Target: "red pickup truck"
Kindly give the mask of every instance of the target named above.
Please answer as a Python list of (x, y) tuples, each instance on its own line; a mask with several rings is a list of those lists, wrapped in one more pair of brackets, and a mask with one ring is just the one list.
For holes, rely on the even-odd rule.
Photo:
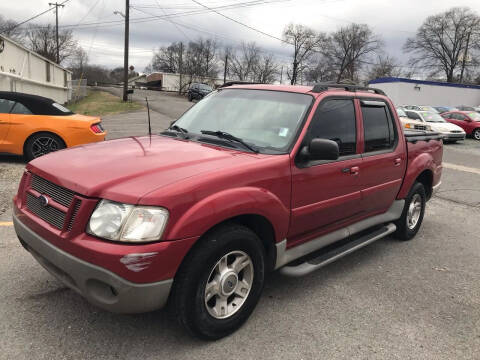
[(392, 103), (381, 90), (345, 85), (288, 86), (239, 84), (223, 87), (207, 96), (159, 135), (126, 138), (62, 150), (34, 160), (28, 164), (14, 199), (14, 225), (21, 243), (49, 272), (97, 306), (114, 312), (131, 313), (151, 311), (169, 304), (177, 319), (191, 334), (208, 339), (216, 339), (233, 332), (249, 317), (260, 297), (267, 272), (278, 269), (285, 275), (298, 276), (307, 274), (349, 253), (390, 234), (402, 240), (410, 240), (421, 227), (426, 202), (441, 182), (443, 145), (439, 134), (424, 132), (404, 132)]

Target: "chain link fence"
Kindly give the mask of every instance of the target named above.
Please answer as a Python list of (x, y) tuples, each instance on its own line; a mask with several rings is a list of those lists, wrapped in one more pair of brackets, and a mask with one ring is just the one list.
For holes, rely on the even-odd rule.
[(73, 103), (78, 101), (87, 96), (87, 79), (81, 79), (79, 80), (70, 80), (68, 85), (69, 91), (69, 102)]

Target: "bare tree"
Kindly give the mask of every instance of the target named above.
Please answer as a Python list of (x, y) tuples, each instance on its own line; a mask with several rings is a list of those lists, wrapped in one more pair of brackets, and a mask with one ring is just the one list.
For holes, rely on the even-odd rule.
[(336, 80), (336, 74), (328, 58), (321, 53), (317, 53), (311, 59), (305, 72), (305, 78), (308, 84), (309, 83), (332, 82)]
[(253, 71), (254, 81), (256, 82), (268, 84), (273, 83), (276, 79), (278, 72), (278, 66), (275, 62), (274, 58), (272, 54), (267, 54), (269, 55), (264, 55), (260, 57), (258, 61), (255, 65)]
[(238, 80), (243, 81), (254, 81), (254, 70), (258, 63), (260, 59), (260, 50), (255, 42), (245, 43), (243, 42), (241, 46), (240, 50), (233, 54), (230, 67), (231, 74), (238, 78)]
[(475, 61), (469, 61), (470, 56), (469, 52), (480, 39), (480, 17), (470, 9), (463, 7), (454, 7), (447, 11), (427, 18), (418, 30), (415, 37), (407, 39), (404, 49), (413, 55), (409, 63), (429, 72), (431, 77), (439, 73), (444, 73), (447, 82), (454, 82), (457, 75), (462, 82), (464, 71), (469, 67), (476, 66)]
[(341, 28), (331, 34), (322, 49), (322, 52), (331, 62), (337, 74), (337, 83), (343, 80), (358, 81), (359, 72), (371, 55), (381, 50), (383, 44), (381, 40), (375, 36), (370, 28), (365, 24), (357, 24), (353, 23)]
[(0, 16), (0, 34), (4, 35), (9, 38), (13, 40), (18, 42), (22, 42), (23, 34), (23, 32), (21, 28), (17, 26), (17, 24), (15, 21), (6, 19), (1, 15)]
[[(56, 51), (55, 28), (50, 25), (39, 27), (32, 25), (26, 30), (26, 45), (32, 50), (52, 61), (56, 62)], [(73, 55), (77, 49), (77, 42), (75, 41), (71, 30), (59, 30), (59, 58), (61, 63)]]
[(85, 79), (85, 71), (88, 64), (88, 54), (80, 47), (78, 47), (72, 57), (70, 58), (68, 67), (72, 72), (72, 79)]
[(372, 64), (367, 73), (367, 79), (372, 80), (383, 77), (400, 77), (402, 74), (402, 69), (400, 65), (391, 57), (387, 55), (378, 55), (376, 61)]
[(284, 30), (283, 35), (284, 41), (292, 45), (294, 50), (293, 54), (292, 67), (291, 73), (288, 73), (292, 85), (296, 84), (298, 75), (301, 72), (311, 56), (320, 49), (320, 45), (324, 42), (326, 36), (322, 33), (317, 33), (311, 29), (301, 24), (294, 24), (290, 23)]
[(175, 42), (166, 47), (161, 47), (158, 51), (154, 53), (153, 57), (150, 63), (146, 68), (146, 72), (151, 72), (158, 71), (171, 73), (175, 73), (179, 72), (180, 66), (180, 58), (182, 50), (185, 46), (180, 42)]

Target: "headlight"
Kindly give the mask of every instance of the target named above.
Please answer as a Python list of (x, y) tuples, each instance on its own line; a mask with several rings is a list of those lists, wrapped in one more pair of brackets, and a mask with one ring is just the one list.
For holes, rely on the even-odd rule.
[(169, 213), (166, 209), (155, 207), (147, 207), (124, 204), (102, 199), (92, 214), (87, 229), (87, 233), (110, 240), (129, 242), (142, 242), (159, 240), (167, 223)]

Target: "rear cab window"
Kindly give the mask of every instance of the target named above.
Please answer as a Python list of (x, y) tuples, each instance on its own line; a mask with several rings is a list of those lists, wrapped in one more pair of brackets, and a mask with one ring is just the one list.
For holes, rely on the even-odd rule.
[(394, 119), (387, 103), (381, 100), (360, 100), (363, 121), (364, 135), (364, 152), (366, 153), (379, 152), (377, 151), (387, 152), (393, 149), (396, 144), (398, 136)]

